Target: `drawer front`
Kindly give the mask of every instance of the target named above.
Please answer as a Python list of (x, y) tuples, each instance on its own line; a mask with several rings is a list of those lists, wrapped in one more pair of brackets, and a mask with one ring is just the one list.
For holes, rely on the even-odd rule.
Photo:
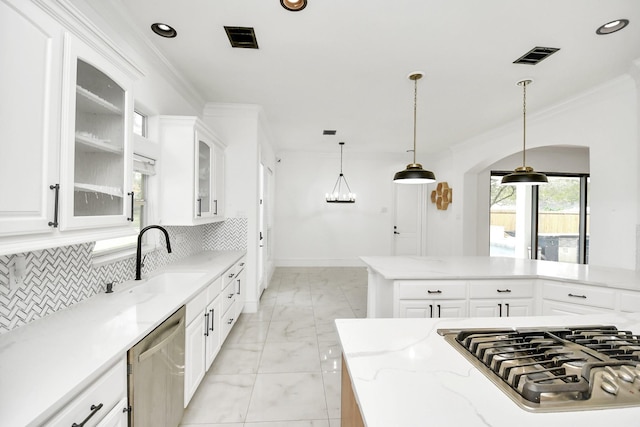
[(235, 281), (230, 282), (224, 289), (221, 294), (222, 304), (222, 313), (226, 313), (231, 305), (235, 302), (236, 295), (235, 290)]
[(244, 257), (238, 261), (235, 265), (235, 273), (237, 277), (242, 271), (245, 267), (246, 262), (246, 258)]
[(234, 265), (222, 274), (221, 278), (222, 277), (224, 285), (223, 286), (225, 287), (230, 283), (233, 281), (236, 276), (236, 270), (235, 265)]
[[(51, 426), (72, 426), (74, 423), (79, 424), (88, 417), (93, 411), (94, 414), (85, 425), (86, 427), (95, 426), (109, 414), (127, 392), (126, 385), (126, 363), (124, 357), (114, 366), (107, 371), (92, 384), (78, 395), (47, 423), (44, 425)], [(99, 409), (92, 410), (92, 405), (95, 407), (102, 405)]]
[(207, 290), (204, 290), (186, 304), (186, 325), (190, 324), (194, 319), (202, 315), (206, 307), (207, 303)]
[(640, 312), (640, 292), (631, 292), (622, 291), (620, 294), (620, 311), (625, 312)]
[(446, 281), (413, 280), (411, 281), (396, 281), (398, 288), (398, 299), (466, 299), (466, 281), (456, 281), (458, 280)]
[(534, 280), (476, 280), (474, 281), (469, 281), (469, 290), (470, 298), (498, 298), (502, 299), (515, 298), (530, 298), (534, 296)]
[(222, 277), (219, 277), (216, 279), (208, 286), (207, 291), (207, 304), (211, 303), (221, 292), (222, 290), (222, 285), (223, 281)]
[(235, 306), (232, 305), (223, 315), (221, 319), (221, 325), (220, 329), (221, 331), (220, 342), (223, 343), (233, 326), (237, 320)]
[(615, 291), (611, 289), (606, 289), (590, 286), (558, 283), (544, 282), (542, 294), (544, 300), (552, 300), (576, 304), (609, 309), (614, 309), (615, 305)]

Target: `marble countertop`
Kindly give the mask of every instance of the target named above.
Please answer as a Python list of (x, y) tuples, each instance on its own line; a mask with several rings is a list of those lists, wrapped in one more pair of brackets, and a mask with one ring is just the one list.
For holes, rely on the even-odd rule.
[(368, 267), (388, 280), (443, 279), (480, 279), (535, 278), (559, 280), (570, 282), (590, 284), (621, 289), (640, 290), (640, 272), (633, 270), (547, 261), (521, 259), (502, 257), (474, 256), (423, 257), (413, 256), (364, 256), (360, 258)]
[[(39, 425), (126, 354), (127, 350), (224, 272), (245, 254), (240, 251), (218, 252), (211, 251), (197, 254), (181, 260), (155, 271), (139, 282), (130, 281), (117, 285), (113, 294), (100, 293), (86, 300), (42, 318), (0, 336), (0, 423), (4, 426), (18, 426)], [(165, 272), (188, 273), (189, 280), (159, 292), (149, 289), (152, 279)]]
[(525, 411), (518, 406), (435, 331), (439, 328), (545, 326), (611, 324), (640, 333), (640, 313), (627, 314), (507, 318), (427, 319), (347, 319), (335, 320), (356, 399), (367, 427), (421, 427), (429, 425), (445, 427), (472, 426), (513, 427), (541, 426), (550, 427), (576, 425), (637, 425), (640, 418), (640, 407), (589, 411), (546, 413), (536, 413)]

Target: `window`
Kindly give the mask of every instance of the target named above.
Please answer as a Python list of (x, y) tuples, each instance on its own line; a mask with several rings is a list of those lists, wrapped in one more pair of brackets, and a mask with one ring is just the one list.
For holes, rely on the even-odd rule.
[(147, 116), (137, 111), (134, 111), (133, 129), (133, 133), (142, 137), (147, 137)]
[[(547, 174), (550, 183), (539, 186), (500, 186), (500, 180), (507, 172), (492, 172), (491, 178), (490, 225), (490, 255), (537, 259), (584, 264), (588, 263), (589, 237), (589, 211), (588, 198), (589, 178), (588, 174)], [(535, 251), (530, 250), (535, 247)]]

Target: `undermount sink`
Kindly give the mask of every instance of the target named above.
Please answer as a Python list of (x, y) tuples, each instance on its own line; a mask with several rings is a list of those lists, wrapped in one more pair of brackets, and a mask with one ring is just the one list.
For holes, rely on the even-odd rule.
[(186, 284), (192, 282), (202, 276), (203, 272), (179, 272), (166, 272), (151, 276), (138, 281), (131, 281), (129, 287), (125, 287), (122, 291), (128, 291), (136, 293), (166, 293)]

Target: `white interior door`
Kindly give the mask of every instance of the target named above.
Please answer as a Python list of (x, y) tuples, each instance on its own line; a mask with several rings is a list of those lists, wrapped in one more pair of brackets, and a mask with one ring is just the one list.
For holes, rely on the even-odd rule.
[(424, 196), (424, 185), (399, 184), (395, 184), (395, 201), (393, 235), (393, 255), (400, 256), (423, 255), (423, 221), (425, 217)]
[(258, 269), (259, 297), (266, 287), (265, 270), (265, 255), (266, 245), (265, 222), (265, 202), (266, 204), (265, 195), (265, 166), (260, 162), (259, 171), (259, 204), (258, 229), (259, 233), (258, 262)]

